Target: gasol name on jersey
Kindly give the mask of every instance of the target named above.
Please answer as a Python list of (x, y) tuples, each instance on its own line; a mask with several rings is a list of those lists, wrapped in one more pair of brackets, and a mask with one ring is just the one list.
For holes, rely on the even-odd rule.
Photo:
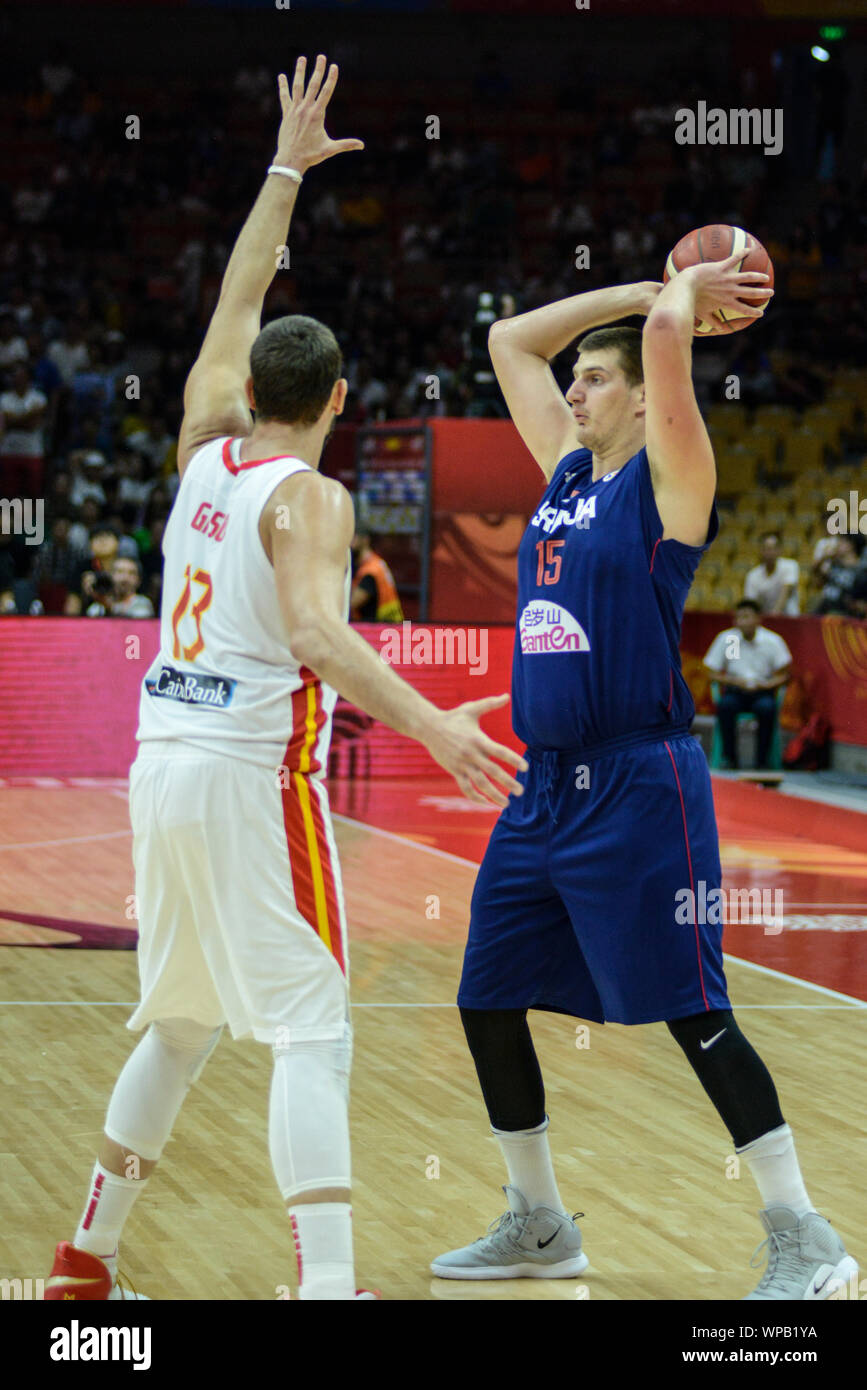
[(227, 708), (231, 702), (237, 682), (233, 679), (194, 673), (181, 672), (164, 664), (155, 678), (147, 678), (145, 683), (148, 694), (154, 697), (167, 698), (183, 704), (213, 708)]

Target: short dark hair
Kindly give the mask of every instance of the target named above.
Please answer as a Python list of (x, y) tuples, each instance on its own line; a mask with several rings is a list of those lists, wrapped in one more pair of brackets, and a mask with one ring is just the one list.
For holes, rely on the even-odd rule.
[(760, 615), (761, 611), (759, 603), (756, 600), (746, 597), (741, 599), (737, 602), (736, 609), (749, 608), (755, 611), (755, 613)]
[(250, 364), (257, 421), (275, 420), (289, 424), (312, 425), (318, 420), (342, 371), (342, 354), (332, 331), (314, 318), (302, 315), (288, 315), (272, 321), (263, 328), (253, 343), (250, 356)]
[(637, 329), (625, 326), (594, 330), (583, 338), (578, 345), (579, 353), (596, 350), (612, 349), (617, 352), (619, 363), (630, 388), (643, 383), (642, 344), (642, 333)]
[(135, 565), (140, 582), (143, 577), (143, 567), (140, 560), (135, 556), (117, 554), (112, 561), (112, 567), (119, 562), (128, 562)]

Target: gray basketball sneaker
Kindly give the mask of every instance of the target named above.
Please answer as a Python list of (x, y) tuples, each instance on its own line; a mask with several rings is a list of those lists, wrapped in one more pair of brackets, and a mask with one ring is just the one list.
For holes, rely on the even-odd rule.
[(816, 1213), (809, 1213), (799, 1219), (793, 1209), (785, 1206), (775, 1206), (758, 1212), (768, 1235), (751, 1258), (751, 1266), (755, 1268), (756, 1256), (767, 1245), (767, 1268), (760, 1282), (744, 1301), (759, 1300), (819, 1301), (840, 1295), (854, 1275), (857, 1281), (858, 1265), (847, 1253), (842, 1242), (827, 1220)]
[(582, 1236), (573, 1219), (544, 1206), (530, 1210), (522, 1194), (514, 1187), (504, 1186), (504, 1190), (511, 1207), (490, 1226), (486, 1235), (467, 1246), (441, 1255), (430, 1266), (431, 1272), (441, 1278), (467, 1280), (525, 1278), (574, 1278), (585, 1270), (589, 1262), (582, 1250)]

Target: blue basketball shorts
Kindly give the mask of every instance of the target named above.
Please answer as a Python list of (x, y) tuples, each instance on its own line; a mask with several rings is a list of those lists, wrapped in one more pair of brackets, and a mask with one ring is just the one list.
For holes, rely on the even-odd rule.
[(525, 793), (510, 798), (493, 831), (476, 881), (458, 1003), (469, 1009), (534, 1009), (561, 1012), (592, 1021), (636, 1024), (682, 1018), (705, 1011), (730, 1008), (722, 960), (722, 924), (708, 924), (703, 906), (712, 890), (722, 887), (718, 838), (708, 766), (700, 744), (685, 731), (664, 735), (657, 730), (627, 736), (589, 750), (527, 751), (528, 772), (517, 774)]

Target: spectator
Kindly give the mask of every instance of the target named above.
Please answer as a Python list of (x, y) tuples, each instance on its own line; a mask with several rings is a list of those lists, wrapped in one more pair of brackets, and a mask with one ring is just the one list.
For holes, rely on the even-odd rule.
[(388, 390), (384, 381), (374, 375), (370, 361), (364, 357), (358, 362), (355, 374), (354, 389), (350, 387), (355, 407), (355, 418), (360, 422), (377, 417), (377, 413), (384, 405), (388, 397)]
[(764, 613), (777, 613), (796, 617), (800, 613), (799, 590), (800, 569), (797, 560), (780, 557), (780, 538), (773, 531), (761, 535), (761, 562), (747, 573), (745, 580), (744, 597), (758, 601), (760, 611)]
[(106, 528), (115, 534), (118, 542), (117, 555), (121, 558), (131, 558), (139, 562), (140, 554), (137, 542), (131, 532), (135, 524), (135, 510), (132, 505), (127, 503), (118, 510), (112, 512), (104, 518)]
[(792, 667), (792, 656), (783, 638), (759, 624), (760, 607), (755, 600), (745, 598), (736, 606), (735, 627), (720, 632), (713, 641), (704, 659), (704, 668), (713, 680), (720, 680), (722, 688), (716, 711), (723, 746), (724, 766), (737, 770), (736, 723), (738, 713), (753, 712), (758, 722), (756, 768), (766, 769), (777, 713), (777, 690), (789, 677)]
[(0, 368), (11, 368), (20, 363), (26, 363), (28, 359), (28, 347), (13, 313), (7, 311), (0, 314)]
[(372, 550), (370, 533), (358, 530), (351, 544), (353, 563), (353, 578), (350, 599), (350, 617), (354, 622), (402, 622), (404, 617), (395, 583), (388, 564)]
[(72, 481), (70, 491), (70, 502), (75, 507), (79, 507), (89, 498), (93, 498), (101, 508), (105, 506), (107, 498), (102, 480), (106, 467), (106, 460), (104, 454), (97, 450), (76, 450), (70, 456), (70, 464), (72, 468)]
[(7, 497), (39, 496), (42, 491), (44, 468), (44, 442), (43, 427), (47, 406), (46, 396), (33, 385), (29, 368), (21, 363), (13, 368), (10, 389), (0, 394), (0, 417), (3, 423), (3, 433), (0, 442), (0, 493)]
[(73, 395), (75, 418), (80, 419), (91, 415), (99, 421), (99, 428), (101, 436), (111, 438), (111, 417), (115, 399), (115, 370), (106, 361), (102, 345), (96, 341), (90, 350), (88, 363), (74, 373), (71, 385)]
[[(89, 600), (84, 614), (88, 617), (104, 617), (111, 616), (112, 607), (114, 599), (114, 582), (111, 574), (107, 572), (97, 572), (84, 577), (88, 580), (86, 587), (82, 586), (82, 594)], [(80, 601), (76, 612), (81, 612)]]
[(810, 578), (811, 587), (823, 588), (830, 568), (833, 563), (839, 537), (833, 534), (827, 534), (828, 517), (827, 512), (823, 511), (820, 519), (826, 532), (814, 545)]
[(85, 371), (90, 361), (90, 355), (84, 336), (81, 320), (73, 316), (68, 321), (65, 329), (61, 335), (49, 344), (47, 351), (48, 356), (58, 368), (64, 385), (71, 386), (77, 372)]
[(55, 403), (62, 384), (62, 380), (57, 365), (47, 356), (44, 337), (40, 329), (32, 328), (27, 332), (27, 344), (30, 368), (34, 384), (46, 396), (50, 412)]
[(111, 571), (119, 550), (119, 535), (107, 521), (98, 520), (91, 527), (89, 541), (89, 554), (86, 566), (82, 574), (79, 595), (70, 595), (66, 612), (80, 613), (84, 607), (88, 616), (99, 616), (110, 610), (115, 595)]
[(856, 617), (864, 617), (867, 613), (867, 572), (861, 562), (858, 545), (855, 537), (847, 535), (837, 537), (833, 556), (825, 574), (825, 580), (821, 595), (813, 610), (817, 614), (825, 615), (832, 614)]
[(137, 618), (152, 618), (155, 612), (149, 598), (138, 592), (142, 581), (142, 567), (137, 559), (118, 555), (111, 565), (111, 572), (114, 588), (114, 594), (110, 615)]
[(116, 500), (118, 505), (134, 504), (138, 510), (142, 514), (156, 484), (154, 479), (145, 477), (146, 460), (142, 450), (127, 444), (119, 449), (117, 457), (117, 468), (118, 480), (116, 492)]
[(38, 550), (35, 558), (32, 577), (46, 614), (64, 614), (67, 595), (78, 592), (88, 563), (88, 553), (70, 541), (71, 519), (67, 513), (56, 514), (52, 523), (50, 537)]
[(0, 526), (0, 614), (23, 614), (41, 612), (40, 608), (33, 606), (37, 596), (30, 574), (35, 553), (22, 536)]
[(151, 520), (148, 532), (138, 532), (137, 536), (147, 535), (147, 548), (142, 551), (142, 589), (151, 599), (156, 612), (159, 608), (163, 568), (162, 542), (166, 521), (166, 517), (156, 516)]
[(86, 497), (80, 505), (74, 508), (76, 518), (70, 530), (70, 543), (73, 547), (82, 551), (87, 558), (90, 554), (90, 538), (92, 530), (99, 520), (101, 512), (101, 505), (97, 498), (91, 495)]
[(68, 49), (60, 42), (56, 41), (51, 44), (49, 56), (40, 67), (40, 75), (44, 88), (55, 98), (62, 97), (74, 79), (74, 73), (68, 61)]

